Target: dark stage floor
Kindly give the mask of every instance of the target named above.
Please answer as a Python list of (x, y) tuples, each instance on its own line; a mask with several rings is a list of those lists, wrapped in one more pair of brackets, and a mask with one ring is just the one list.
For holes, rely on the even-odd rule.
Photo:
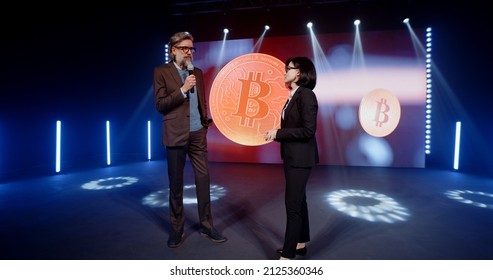
[[(0, 183), (0, 258), (6, 260), (60, 260), (271, 260), (279, 258), (274, 251), (282, 244), (285, 221), (282, 165), (271, 164), (211, 163), (213, 210), (216, 227), (229, 239), (226, 243), (214, 244), (197, 233), (197, 213), (191, 168), (187, 164), (186, 208), (187, 218), (184, 242), (180, 248), (170, 249), (166, 245), (169, 232), (168, 219), (166, 161), (150, 161), (66, 174)], [(319, 166), (314, 169), (307, 192), (310, 213), (312, 241), (308, 245), (308, 254), (298, 259), (324, 260), (466, 260), (493, 259), (493, 179), (451, 171), (422, 169)]]

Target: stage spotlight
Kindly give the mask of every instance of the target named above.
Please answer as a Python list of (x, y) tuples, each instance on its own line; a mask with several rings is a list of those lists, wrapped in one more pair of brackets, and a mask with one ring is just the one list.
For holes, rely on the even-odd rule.
[(409, 23), (409, 18), (405, 18), (403, 21), (403, 23), (407, 23), (405, 24)]
[(357, 26), (359, 26), (360, 22), (360, 20), (358, 19), (354, 21), (354, 25)]
[(226, 28), (223, 30), (224, 34), (228, 34), (229, 33), (229, 29)]
[(311, 29), (313, 25), (313, 23), (312, 22), (308, 22), (307, 25), (307, 27)]
[(264, 29), (267, 30), (271, 29), (270, 28), (270, 26), (269, 25), (265, 25)]

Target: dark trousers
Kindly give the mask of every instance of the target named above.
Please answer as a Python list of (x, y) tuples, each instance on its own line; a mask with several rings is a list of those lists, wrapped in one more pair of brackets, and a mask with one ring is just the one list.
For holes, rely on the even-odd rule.
[(296, 247), (297, 243), (302, 243), (310, 241), (309, 220), (308, 209), (306, 199), (306, 187), (312, 168), (306, 168), (294, 167), (284, 164), (284, 170), (286, 183), (285, 196), (285, 204), (287, 220), (285, 234), (282, 257), (293, 258), (296, 256)]
[(183, 203), (184, 185), (184, 170), (187, 154), (191, 162), (194, 173), (199, 219), (201, 227), (211, 229), (213, 225), (211, 213), (210, 190), (210, 181), (208, 163), (207, 138), (206, 140), (207, 129), (203, 128), (198, 131), (190, 132), (190, 137), (187, 145), (175, 147), (166, 147), (167, 154), (169, 186), (170, 223), (174, 232), (183, 232), (184, 228), (185, 216)]

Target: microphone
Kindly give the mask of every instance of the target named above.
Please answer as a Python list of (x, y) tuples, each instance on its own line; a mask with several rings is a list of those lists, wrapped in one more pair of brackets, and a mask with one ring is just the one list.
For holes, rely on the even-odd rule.
[[(191, 62), (187, 62), (187, 68), (189, 75), (193, 75), (194, 66), (193, 65)], [(190, 90), (190, 94), (191, 92), (193, 95), (194, 91), (194, 87), (193, 86)]]

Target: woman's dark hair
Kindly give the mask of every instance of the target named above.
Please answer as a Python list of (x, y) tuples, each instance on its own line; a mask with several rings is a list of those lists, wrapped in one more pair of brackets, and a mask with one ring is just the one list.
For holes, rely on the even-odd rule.
[(315, 67), (313, 63), (309, 58), (305, 57), (292, 57), (287, 59), (285, 63), (286, 67), (292, 62), (294, 67), (300, 70), (300, 76), (296, 84), (300, 86), (306, 87), (312, 90), (316, 87), (316, 80), (317, 80)]

